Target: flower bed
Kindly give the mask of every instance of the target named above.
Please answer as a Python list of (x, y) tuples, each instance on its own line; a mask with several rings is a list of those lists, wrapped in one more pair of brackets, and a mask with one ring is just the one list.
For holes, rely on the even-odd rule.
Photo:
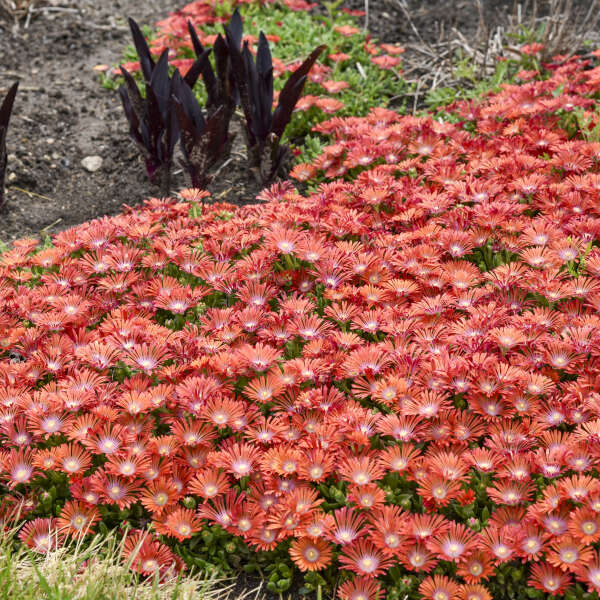
[[(206, 567), (202, 552), (217, 539), (217, 555), (243, 553), (258, 568), (271, 561), (270, 590), (284, 591), (291, 581), (283, 555), (306, 574), (306, 589), (336, 584), (341, 599), (422, 597), (437, 600), (517, 597), (525, 585), (531, 598), (565, 593), (572, 599), (600, 589), (600, 523), (598, 358), (600, 291), (599, 143), (591, 140), (597, 117), (591, 111), (600, 88), (600, 72), (574, 60), (553, 68), (550, 78), (504, 89), (484, 101), (451, 106), (447, 122), (375, 109), (366, 118), (333, 119), (319, 127), (335, 140), (314, 163), (294, 172), (305, 180), (320, 172), (333, 180), (305, 198), (285, 182), (262, 192), (262, 204), (238, 209), (226, 204), (201, 204), (204, 192), (184, 190), (180, 199), (151, 199), (142, 207), (62, 232), (48, 248), (24, 239), (1, 256), (0, 387), (2, 518), (7, 523), (25, 520), (19, 539), (42, 553), (58, 540), (128, 523), (128, 549), (142, 544), (133, 566), (146, 575), (186, 563)], [(145, 525), (152, 526), (153, 538), (141, 539)]]

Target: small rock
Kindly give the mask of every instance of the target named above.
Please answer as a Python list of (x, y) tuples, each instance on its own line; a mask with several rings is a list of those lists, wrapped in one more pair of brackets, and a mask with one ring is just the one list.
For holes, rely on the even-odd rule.
[(81, 162), (82, 166), (89, 172), (96, 172), (102, 167), (103, 161), (102, 157), (98, 156), (86, 156)]
[(17, 177), (16, 173), (12, 172), (8, 174), (8, 181), (11, 182), (15, 181), (17, 178)]

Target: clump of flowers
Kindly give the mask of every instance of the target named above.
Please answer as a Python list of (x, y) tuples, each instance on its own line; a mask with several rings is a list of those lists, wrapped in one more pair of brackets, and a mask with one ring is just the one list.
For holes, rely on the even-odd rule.
[(0, 481), (4, 487), (0, 520), (9, 524), (18, 505), (22, 541), (39, 553), (69, 537), (85, 535), (127, 513), (134, 547), (149, 522), (153, 531), (133, 567), (144, 573), (168, 571), (208, 527), (217, 526), (260, 552), (287, 547), (291, 561), (310, 579), (332, 567), (341, 573), (339, 598), (381, 598), (385, 592), (429, 599), (496, 598), (515, 585), (538, 598), (579, 590), (600, 591), (600, 479), (600, 354), (600, 145), (568, 134), (564, 126), (575, 107), (589, 108), (600, 88), (600, 68), (574, 58), (557, 67), (543, 80), (508, 87), (482, 101), (455, 104), (456, 123), (374, 109), (366, 118), (333, 119), (320, 128), (335, 138), (319, 159), (305, 167), (335, 178), (304, 198), (287, 182), (264, 190), (259, 206), (206, 205), (199, 216), (195, 205), (206, 193), (185, 189), (179, 199), (151, 199), (143, 206), (57, 234), (50, 249), (26, 238), (0, 257), (0, 346)]

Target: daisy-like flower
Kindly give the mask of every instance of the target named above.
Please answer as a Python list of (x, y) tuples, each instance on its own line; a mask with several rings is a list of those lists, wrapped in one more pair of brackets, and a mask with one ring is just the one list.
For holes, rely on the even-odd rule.
[(372, 459), (367, 456), (362, 457), (351, 457), (344, 459), (338, 465), (338, 471), (345, 480), (356, 485), (361, 486), (367, 485), (382, 478), (384, 473), (382, 468)]
[(495, 487), (488, 487), (486, 491), (491, 499), (498, 504), (503, 505), (515, 506), (528, 501), (533, 491), (534, 487), (532, 483), (528, 481), (526, 482), (498, 482)]
[(351, 508), (344, 507), (336, 510), (333, 514), (334, 522), (331, 528), (327, 534), (328, 539), (338, 544), (345, 545), (349, 544), (360, 538), (364, 537), (369, 531), (364, 518), (361, 514)]
[(428, 502), (432, 502), (439, 506), (446, 506), (452, 499), (457, 498), (461, 492), (460, 482), (449, 480), (440, 475), (431, 475), (426, 477), (420, 481), (418, 490), (420, 495)]
[(370, 577), (362, 576), (351, 579), (341, 584), (337, 591), (338, 597), (342, 600), (383, 600), (385, 592), (378, 581)]
[(244, 403), (226, 398), (218, 398), (213, 400), (209, 400), (200, 412), (203, 418), (210, 421), (219, 428), (223, 428), (227, 426), (235, 427), (235, 423), (243, 418), (246, 408)]
[(372, 527), (371, 537), (375, 545), (390, 554), (397, 555), (402, 552), (402, 545), (405, 539), (404, 532), (404, 516), (399, 508), (395, 506), (386, 506), (370, 516), (370, 523)]
[(123, 359), (125, 363), (133, 367), (141, 370), (145, 373), (149, 375), (163, 362), (169, 358), (169, 354), (164, 347), (157, 345), (142, 344), (131, 349)]
[(448, 530), (449, 524), (447, 520), (440, 514), (417, 514), (412, 516), (410, 522), (406, 524), (405, 533), (419, 541), (424, 541), (430, 538), (435, 534), (440, 535)]
[(571, 477), (560, 480), (558, 484), (558, 488), (562, 495), (576, 503), (583, 503), (587, 498), (600, 492), (600, 481), (589, 476), (576, 475)]
[(327, 542), (321, 539), (305, 538), (300, 538), (292, 541), (289, 552), (293, 561), (301, 571), (316, 571), (324, 568), (331, 562), (332, 554), (332, 548)]
[(150, 456), (142, 454), (130, 453), (125, 454), (111, 455), (104, 467), (106, 472), (128, 478), (132, 478), (137, 476), (146, 471), (149, 466), (151, 461)]
[(178, 508), (173, 511), (168, 513), (165, 520), (156, 526), (157, 532), (176, 538), (180, 542), (191, 537), (195, 533), (201, 530), (201, 522), (192, 509)]
[(494, 572), (494, 568), (492, 564), (492, 560), (488, 553), (481, 550), (477, 550), (467, 558), (466, 558), (464, 562), (460, 563), (457, 569), (457, 575), (463, 578), (468, 583), (472, 584), (480, 581), (488, 577)]
[[(418, 441), (424, 428), (422, 421), (418, 416), (410, 417), (403, 417), (393, 414), (380, 418), (377, 423), (377, 430), (383, 435), (391, 436), (397, 441), (405, 442)], [(402, 446), (402, 448), (409, 448), (409, 446)]]
[(390, 559), (386, 557), (384, 553), (367, 540), (361, 539), (345, 546), (339, 558), (340, 564), (345, 568), (361, 575), (372, 577), (376, 577), (384, 572), (393, 563)]
[(195, 475), (188, 483), (188, 492), (196, 494), (206, 499), (214, 498), (229, 491), (230, 487), (229, 481), (225, 475), (217, 471), (210, 470), (206, 470)]
[(132, 531), (127, 536), (123, 544), (123, 560), (130, 564), (132, 569), (144, 575), (154, 575), (157, 573), (163, 573), (175, 566), (179, 566), (179, 560), (171, 551), (167, 546), (152, 538), (147, 532), (137, 531)]
[(487, 589), (487, 588), (482, 585), (478, 584), (467, 584), (461, 586), (459, 592), (459, 600), (493, 600), (491, 595)]
[(515, 546), (520, 555), (529, 560), (538, 560), (546, 548), (549, 535), (542, 531), (536, 526), (527, 526), (517, 537)]
[(460, 586), (454, 580), (442, 575), (434, 575), (423, 580), (419, 587), (419, 592), (425, 600), (459, 600), (460, 596)]
[(157, 478), (149, 482), (144, 488), (141, 495), (141, 502), (143, 506), (155, 516), (159, 516), (173, 504), (179, 495), (179, 491), (174, 482), (165, 477), (157, 477)]
[(171, 426), (171, 433), (182, 443), (186, 446), (209, 445), (213, 440), (217, 438), (217, 434), (213, 428), (207, 424), (199, 421), (189, 420), (191, 421), (176, 421)]
[(106, 425), (100, 430), (91, 435), (88, 435), (80, 441), (92, 452), (99, 452), (108, 456), (117, 452), (125, 443), (129, 441), (132, 436), (125, 428), (119, 425)]
[(296, 251), (302, 238), (301, 231), (290, 229), (276, 228), (278, 229), (273, 229), (266, 234), (265, 239), (266, 244), (273, 246), (280, 254), (290, 254)]
[(275, 361), (280, 358), (280, 352), (273, 347), (259, 343), (257, 343), (253, 346), (247, 344), (237, 349), (237, 354), (242, 361), (252, 369), (258, 372), (265, 371), (271, 367)]
[(435, 555), (428, 551), (424, 544), (420, 542), (414, 542), (406, 541), (403, 545), (399, 557), (400, 561), (409, 571), (422, 572), (429, 572), (435, 567), (438, 562), (438, 560)]
[(57, 447), (55, 452), (57, 463), (57, 469), (65, 472), (71, 474), (83, 473), (90, 467), (92, 458), (91, 454), (74, 442), (73, 444), (65, 444)]
[(324, 450), (319, 448), (306, 450), (298, 466), (298, 477), (302, 479), (315, 482), (319, 482), (324, 480), (334, 471), (334, 460), (332, 456)]
[(570, 513), (568, 527), (569, 533), (583, 544), (587, 545), (600, 540), (600, 514), (596, 511), (592, 510), (587, 507), (580, 507)]
[(272, 286), (254, 281), (250, 281), (244, 286), (238, 289), (238, 295), (241, 301), (252, 306), (263, 307), (272, 298), (274, 297), (277, 292), (276, 288)]
[(535, 563), (531, 569), (531, 575), (528, 583), (533, 587), (554, 596), (562, 595), (572, 581), (570, 575), (550, 565)]
[(433, 537), (427, 540), (426, 545), (429, 550), (445, 560), (456, 562), (463, 562), (472, 552), (478, 548), (478, 541), (475, 533), (459, 523), (451, 523), (447, 531), (440, 535), (433, 534)]
[(97, 471), (92, 477), (94, 489), (98, 492), (103, 500), (108, 503), (117, 505), (121, 509), (129, 507), (132, 503), (136, 502), (136, 495), (140, 490), (140, 485), (135, 481), (131, 482), (115, 476), (107, 475), (101, 471)]
[(63, 507), (59, 516), (56, 521), (57, 528), (62, 533), (66, 533), (76, 536), (86, 535), (94, 533), (93, 525), (100, 519), (100, 514), (94, 506), (90, 506), (80, 502), (76, 502), (68, 501)]
[(503, 531), (493, 527), (489, 527), (481, 532), (481, 543), (483, 547), (489, 551), (496, 562), (501, 563), (510, 560), (514, 553), (513, 540)]
[(238, 479), (251, 474), (260, 460), (260, 449), (244, 443), (240, 444), (232, 443), (214, 455), (212, 462), (215, 466), (223, 468), (228, 472)]
[(266, 403), (271, 401), (283, 391), (283, 386), (278, 378), (271, 375), (261, 377), (257, 378), (250, 381), (248, 385), (244, 390), (246, 395), (250, 400), (261, 403)]
[(56, 519), (44, 518), (39, 518), (28, 522), (20, 529), (18, 536), (19, 540), (34, 551), (41, 554), (45, 554), (59, 547), (63, 537), (59, 532)]
[(307, 181), (313, 178), (317, 173), (317, 169), (311, 165), (307, 163), (298, 163), (290, 172), (290, 177), (302, 182)]
[(283, 476), (292, 476), (298, 471), (302, 455), (299, 451), (293, 448), (279, 447), (281, 448), (273, 448), (267, 451), (264, 455), (262, 461), (263, 468)]
[(16, 450), (12, 449), (7, 455), (3, 456), (0, 463), (2, 466), (2, 472), (8, 476), (8, 486), (12, 488), (18, 485), (29, 482), (35, 473), (34, 461), (34, 457), (31, 451), (25, 450)]
[(579, 580), (586, 583), (590, 592), (592, 593), (600, 591), (600, 555), (596, 552), (595, 552), (592, 559), (585, 565), (581, 565), (577, 575)]
[(577, 540), (567, 535), (552, 543), (547, 553), (547, 562), (563, 571), (577, 572), (581, 566), (586, 564), (591, 560), (593, 553), (593, 549), (585, 547)]
[(541, 522), (547, 532), (554, 536), (558, 536), (563, 534), (567, 531), (568, 525), (567, 513), (563, 514), (562, 512), (551, 512), (546, 514), (541, 518)]

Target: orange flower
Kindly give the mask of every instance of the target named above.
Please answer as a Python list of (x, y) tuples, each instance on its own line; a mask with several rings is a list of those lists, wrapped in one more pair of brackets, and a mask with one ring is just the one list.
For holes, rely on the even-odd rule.
[(383, 54), (385, 55), (374, 56), (370, 58), (371, 62), (377, 66), (383, 69), (391, 69), (395, 67), (400, 63), (400, 59), (396, 56), (390, 56)]
[(347, 25), (342, 25), (344, 26), (335, 26), (333, 30), (337, 32), (344, 36), (348, 36), (348, 37), (359, 33), (360, 31), (358, 28)]
[(323, 540), (308, 538), (301, 538), (293, 541), (290, 547), (290, 556), (301, 571), (315, 571), (323, 569), (331, 563), (332, 551), (331, 546)]

